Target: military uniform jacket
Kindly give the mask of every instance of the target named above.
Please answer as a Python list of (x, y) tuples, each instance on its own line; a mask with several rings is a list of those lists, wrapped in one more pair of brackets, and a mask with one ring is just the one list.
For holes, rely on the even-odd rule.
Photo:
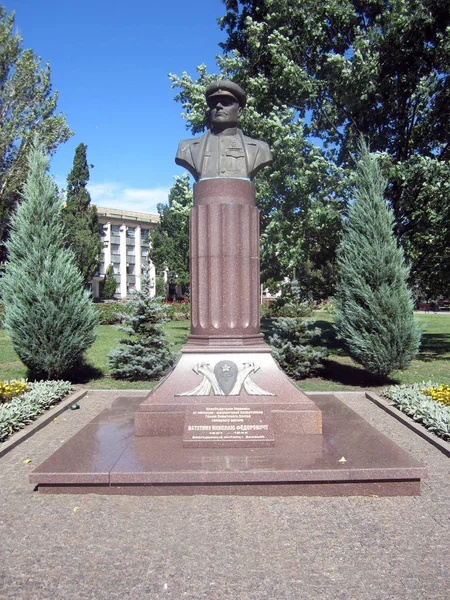
[(179, 144), (175, 162), (189, 171), (196, 180), (215, 177), (235, 177), (253, 179), (258, 172), (271, 162), (272, 158), (268, 143), (245, 136), (241, 130), (234, 128), (232, 130), (219, 134), (214, 134), (210, 131), (198, 138), (182, 140)]

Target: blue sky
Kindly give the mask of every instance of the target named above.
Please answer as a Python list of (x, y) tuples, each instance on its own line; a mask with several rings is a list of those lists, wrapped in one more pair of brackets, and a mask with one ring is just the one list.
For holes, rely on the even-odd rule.
[(204, 62), (212, 73), (215, 69), (215, 56), (220, 53), (219, 42), (225, 38), (216, 21), (225, 11), (222, 0), (194, 0), (188, 3), (177, 0), (131, 0), (126, 3), (108, 0), (0, 0), (8, 12), (15, 11), (16, 30), (22, 35), (24, 48), (30, 48), (51, 66), (53, 88), (59, 91), (58, 111), (66, 115), (68, 124), (75, 134), (69, 141), (59, 147), (51, 163), (51, 171), (62, 188), (72, 166), (75, 147), (82, 142), (88, 145), (87, 161), (93, 164), (89, 186), (93, 202), (100, 206), (147, 212), (156, 212), (156, 203), (165, 201), (175, 175), (181, 175), (183, 170), (173, 162), (179, 140), (190, 136), (181, 117), (182, 107), (174, 101), (175, 90), (170, 90), (169, 72), (180, 74), (184, 71), (195, 77), (195, 67)]

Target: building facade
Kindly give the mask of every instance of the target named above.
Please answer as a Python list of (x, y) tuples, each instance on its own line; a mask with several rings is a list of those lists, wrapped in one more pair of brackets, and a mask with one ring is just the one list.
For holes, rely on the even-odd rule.
[(141, 276), (145, 266), (149, 265), (151, 296), (155, 295), (155, 281), (156, 277), (155, 268), (149, 259), (149, 234), (159, 221), (159, 216), (150, 214), (97, 207), (97, 211), (103, 248), (99, 270), (94, 277), (92, 283), (92, 291), (93, 297), (102, 297), (102, 284), (107, 268), (111, 264), (113, 268), (113, 273), (117, 283), (117, 287), (115, 297), (119, 299), (126, 299), (136, 290), (141, 290)]

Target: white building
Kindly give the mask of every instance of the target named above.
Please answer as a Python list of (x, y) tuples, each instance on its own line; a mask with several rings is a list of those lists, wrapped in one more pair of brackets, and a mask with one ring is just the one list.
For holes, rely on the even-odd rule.
[[(101, 283), (104, 279), (106, 269), (112, 263), (114, 276), (117, 281), (116, 298), (126, 299), (136, 290), (141, 290), (141, 274), (143, 269), (149, 262), (149, 234), (159, 221), (159, 216), (150, 214), (97, 207), (97, 212), (100, 225), (100, 234), (104, 244), (99, 271), (94, 277), (92, 283), (92, 292), (94, 297), (101, 297)], [(150, 262), (151, 295), (155, 296), (155, 266)]]

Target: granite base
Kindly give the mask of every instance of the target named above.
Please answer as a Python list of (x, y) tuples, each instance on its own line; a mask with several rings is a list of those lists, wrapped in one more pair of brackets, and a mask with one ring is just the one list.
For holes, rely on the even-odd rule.
[(323, 416), (323, 435), (303, 435), (281, 434), (276, 436), (274, 446), (254, 448), (183, 448), (183, 436), (136, 437), (134, 433), (134, 417), (141, 400), (134, 397), (121, 397), (67, 442), (30, 475), (30, 481), (41, 493), (80, 493), (166, 495), (216, 494), (278, 496), (289, 495), (332, 496), (368, 495), (387, 496), (419, 495), (420, 491), (420, 480), (428, 475), (426, 469), (334, 396), (326, 394), (313, 397)]

